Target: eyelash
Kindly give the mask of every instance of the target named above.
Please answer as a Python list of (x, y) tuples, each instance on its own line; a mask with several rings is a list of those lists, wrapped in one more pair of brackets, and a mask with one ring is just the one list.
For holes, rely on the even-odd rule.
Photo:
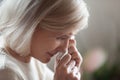
[(55, 39), (59, 40), (63, 40), (61, 41), (65, 40), (74, 38), (75, 36), (70, 37), (72, 38), (68, 37), (58, 37)]
[(55, 39), (60, 40), (66, 40), (67, 38), (58, 37)]

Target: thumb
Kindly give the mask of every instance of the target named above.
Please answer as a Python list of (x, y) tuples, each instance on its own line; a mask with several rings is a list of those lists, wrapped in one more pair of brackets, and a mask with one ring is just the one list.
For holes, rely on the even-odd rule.
[(57, 55), (55, 56), (54, 69), (55, 72), (56, 68), (58, 65), (60, 61), (63, 54), (61, 52), (57, 52)]

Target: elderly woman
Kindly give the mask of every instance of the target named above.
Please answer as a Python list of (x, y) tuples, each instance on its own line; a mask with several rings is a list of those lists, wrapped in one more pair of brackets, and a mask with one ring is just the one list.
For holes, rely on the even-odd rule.
[[(88, 17), (89, 15), (86, 6), (85, 2), (82, 0), (2, 0), (0, 3), (0, 32), (3, 40), (3, 44), (1, 48), (0, 49), (0, 80), (80, 80), (80, 73), (79, 71), (82, 60), (81, 56), (76, 47), (75, 39), (73, 38), (78, 31), (79, 31), (87, 25)], [(56, 58), (55, 71), (54, 75), (53, 73), (46, 65), (55, 54), (58, 54)]]

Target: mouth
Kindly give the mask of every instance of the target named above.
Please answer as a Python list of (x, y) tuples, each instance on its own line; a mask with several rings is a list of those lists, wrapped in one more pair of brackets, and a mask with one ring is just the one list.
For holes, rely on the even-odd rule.
[(54, 56), (55, 55), (48, 52), (46, 53), (51, 57), (52, 57)]

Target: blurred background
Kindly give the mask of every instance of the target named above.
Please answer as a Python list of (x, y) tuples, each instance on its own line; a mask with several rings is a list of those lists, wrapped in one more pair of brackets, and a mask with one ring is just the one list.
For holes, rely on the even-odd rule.
[[(76, 37), (77, 43), (77, 47), (81, 54), (83, 58), (83, 62), (81, 70), (82, 75), (82, 79), (80, 80), (120, 80), (120, 43), (120, 6), (120, 0), (85, 0), (88, 6), (88, 8), (90, 15), (89, 21), (88, 28), (81, 31)], [(51, 60), (51, 61), (48, 65), (53, 71), (53, 61), (55, 60)]]
[[(87, 4), (90, 15), (89, 21), (88, 28), (83, 30), (77, 35), (76, 36), (77, 43), (77, 47), (81, 54), (83, 58), (83, 63), (81, 67), (82, 79), (80, 80), (120, 80), (120, 0), (85, 0), (85, 1)], [(49, 64), (48, 62), (48, 67), (53, 70), (54, 61), (54, 57)], [(1, 1), (3, 0), (0, 0)]]

